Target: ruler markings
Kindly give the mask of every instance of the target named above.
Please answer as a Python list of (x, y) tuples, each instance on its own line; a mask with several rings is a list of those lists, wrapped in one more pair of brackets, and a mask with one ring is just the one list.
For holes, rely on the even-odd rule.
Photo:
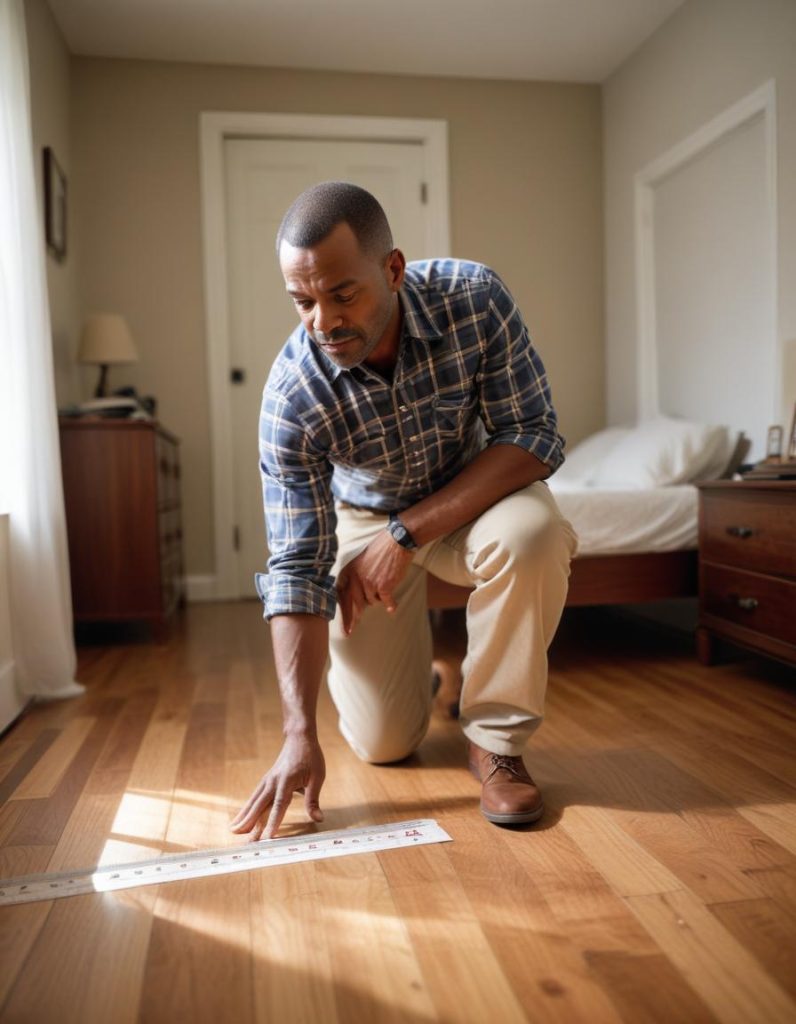
[(379, 825), (256, 842), (245, 845), (164, 855), (157, 858), (129, 863), (22, 876), (0, 880), (0, 907), (98, 892), (112, 891), (191, 878), (227, 874), (240, 871), (304, 861), (448, 841), (452, 839), (432, 818)]

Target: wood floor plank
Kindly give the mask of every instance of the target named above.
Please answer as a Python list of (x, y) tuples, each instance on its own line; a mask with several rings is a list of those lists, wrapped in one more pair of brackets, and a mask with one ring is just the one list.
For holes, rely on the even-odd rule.
[[(636, 918), (575, 841), (561, 828), (552, 827), (534, 831), (531, 841), (524, 843), (512, 843), (512, 852), (550, 908), (555, 919), (585, 958), (599, 952), (655, 955), (659, 949)], [(554, 806), (548, 801), (548, 809)], [(561, 808), (562, 817), (566, 809)]]
[(76, 756), (95, 723), (93, 718), (80, 716), (73, 719), (68, 723), (7, 799), (12, 800), (40, 799), (51, 795)]
[[(317, 894), (316, 909), (305, 908), (312, 918), (320, 912), (325, 930), (325, 944), (331, 970), (329, 981), (333, 987), (337, 1019), (341, 1021), (371, 1019), (398, 1022), (405, 1019), (431, 1021), (436, 1019), (433, 1001), (424, 979), (422, 967), (413, 943), (409, 926), (398, 910), (381, 856), (369, 854), (316, 863)], [(335, 979), (340, 979), (344, 983), (336, 987)]]
[(279, 1019), (294, 1021), (298, 1024), (313, 1024), (317, 1021), (328, 1021), (333, 1024), (339, 1021), (335, 999), (336, 984), (331, 962), (329, 938), (322, 906), (323, 898), (314, 862), (292, 865), (285, 871), (262, 870), (251, 874), (251, 905), (250, 922), (253, 963), (253, 1021), (264, 1023)]
[[(170, 1022), (182, 1016), (197, 1022), (231, 1019), (245, 1024), (253, 1016), (252, 959), (250, 928), (250, 874), (244, 873), (215, 877), (199, 878), (158, 886), (149, 946), (142, 979), (141, 1016), (149, 1022)], [(224, 737), (226, 681), (215, 672), (193, 691), (197, 699), (192, 703), (175, 785), (166, 838), (170, 848), (200, 849), (230, 844), (228, 801), (225, 794)]]
[[(445, 850), (439, 846), (386, 852), (380, 858), (398, 910), (406, 921), (428, 990), (439, 1015), (467, 1023), (493, 1019), (510, 1022), (526, 1020), (523, 1007), (473, 911), (466, 894)], [(452, 934), (456, 936), (455, 944), (449, 941)]]
[(708, 787), (653, 751), (630, 749), (589, 754), (572, 762), (572, 769), (582, 784), (589, 784), (599, 791), (599, 798), (613, 808), (613, 819), (661, 864), (666, 865), (683, 885), (700, 894), (707, 903), (762, 896), (745, 871), (746, 867), (780, 863), (789, 856), (740, 817), (732, 806)]
[(639, 703), (636, 697), (630, 696), (639, 716), (644, 718), (649, 732), (648, 744), (734, 806), (740, 816), (744, 817), (761, 833), (791, 853), (796, 853), (796, 821), (792, 811), (796, 788), (766, 770), (739, 751), (726, 749), (717, 743), (715, 730), (711, 735), (700, 735), (697, 741), (683, 728), (671, 724), (665, 716)]
[(778, 984), (793, 997), (796, 997), (796, 945), (793, 940), (796, 929), (796, 918), (790, 910), (773, 899), (764, 898), (757, 900), (741, 901), (711, 905), (709, 908), (727, 930), (748, 950)]
[(680, 973), (722, 1024), (793, 1024), (794, 1003), (775, 980), (771, 978), (744, 945), (737, 941), (693, 894), (682, 891), (657, 895), (626, 897), (630, 906)]
[[(0, 1019), (10, 1020), (14, 1019), (3, 1008), (7, 1001), (9, 994), (14, 986), (48, 917), (52, 904), (44, 902), (31, 905), (12, 906), (3, 908), (0, 920)], [(13, 875), (32, 873), (40, 869), (38, 865), (34, 867), (27, 865), (17, 868), (6, 861), (4, 867), (11, 867)], [(29, 1007), (25, 1006), (19, 1020), (33, 1020)], [(37, 848), (36, 852), (43, 858), (41, 848)]]
[(610, 812), (597, 808), (570, 807), (562, 821), (562, 827), (611, 885), (614, 890), (622, 896), (664, 893), (682, 888), (682, 882), (670, 870), (647, 851), (616, 822)]
[[(664, 955), (637, 955), (626, 952), (610, 951), (596, 951), (587, 954), (587, 961), (621, 1012), (623, 1020), (637, 1024), (687, 1024), (716, 1024), (718, 1019), (709, 1009)], [(639, 985), (639, 977), (644, 977), (644, 987)], [(648, 997), (649, 992), (655, 992), (654, 1000)]]
[[(484, 824), (475, 822), (458, 834), (456, 845), (447, 852), (494, 952), (522, 1005), (533, 1009), (533, 1020), (556, 1022), (617, 1022), (620, 1016), (586, 963), (579, 943), (580, 931), (563, 925), (536, 884), (533, 872), (527, 869), (527, 861), (536, 859), (529, 847), (540, 845), (544, 837), (528, 832), (506, 833), (499, 844), (489, 849), (483, 841)], [(494, 882), (495, 874), (502, 880), (497, 888)]]
[(29, 741), (25, 741), (22, 745), (22, 753), (19, 753), (19, 747), (15, 748), (13, 759), (9, 761), (8, 770), (0, 783), (0, 802), (5, 804), (18, 787), (59, 736), (61, 731), (54, 729), (43, 729)]
[(48, 798), (37, 798), (20, 801), (23, 805), (23, 811), (14, 829), (10, 832), (5, 841), (7, 845), (34, 845), (55, 846), (81, 794), (87, 779), (108, 737), (119, 709), (118, 702), (106, 702), (100, 716), (96, 718), (79, 749), (71, 759), (58, 784)]

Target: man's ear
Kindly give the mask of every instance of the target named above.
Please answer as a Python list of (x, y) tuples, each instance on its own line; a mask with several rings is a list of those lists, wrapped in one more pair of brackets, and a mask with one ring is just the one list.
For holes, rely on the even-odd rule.
[(405, 258), (401, 250), (394, 248), (387, 257), (385, 264), (385, 274), (388, 285), (392, 291), (398, 292), (402, 285), (405, 276), (406, 262)]

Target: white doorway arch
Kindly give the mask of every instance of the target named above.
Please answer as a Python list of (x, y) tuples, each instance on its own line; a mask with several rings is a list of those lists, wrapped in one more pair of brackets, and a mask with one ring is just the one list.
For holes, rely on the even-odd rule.
[[(752, 437), (751, 458), (761, 458), (766, 424), (778, 419), (777, 385), (783, 361), (777, 326), (777, 271), (776, 110), (774, 81), (767, 82), (661, 155), (635, 175), (635, 207), (637, 334), (637, 413), (641, 420), (663, 413), (723, 423)], [(760, 353), (739, 358), (745, 344), (742, 313), (748, 313), (755, 329), (748, 333)], [(746, 394), (744, 384), (759, 377), (754, 394), (753, 416), (737, 397)], [(666, 373), (663, 361), (673, 340), (679, 347), (676, 371)], [(670, 239), (695, 238), (701, 230), (703, 245), (688, 252), (684, 246), (678, 250)], [(680, 408), (666, 408), (666, 398), (678, 391)], [(675, 286), (692, 271), (692, 290)], [(680, 338), (662, 328), (667, 325), (682, 328)], [(730, 204), (740, 194), (746, 202)], [(734, 262), (729, 259), (732, 250), (740, 255)], [(676, 317), (670, 313), (679, 304)]]

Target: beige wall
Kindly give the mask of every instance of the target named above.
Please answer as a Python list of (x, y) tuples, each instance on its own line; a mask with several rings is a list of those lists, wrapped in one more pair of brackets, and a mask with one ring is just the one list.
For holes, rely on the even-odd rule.
[(606, 363), (608, 418), (615, 424), (636, 415), (636, 326), (633, 203), (633, 176), (638, 170), (769, 79), (775, 79), (777, 112), (778, 335), (782, 346), (782, 363), (779, 384), (782, 404), (781, 423), (789, 424), (796, 395), (796, 3), (792, 0), (689, 0), (604, 84), (605, 223), (606, 239)]
[(444, 118), (449, 124), (453, 255), (485, 261), (500, 271), (514, 291), (549, 371), (564, 433), (573, 441), (602, 425), (604, 419), (602, 261), (601, 113), (599, 87), (308, 72), (76, 58), (72, 59), (73, 196), (80, 230), (80, 289), (84, 310), (105, 309), (126, 314), (141, 351), (140, 364), (112, 370), (112, 387), (130, 383), (159, 399), (160, 418), (183, 439), (186, 556), (188, 574), (211, 574), (214, 566), (207, 383), (204, 328), (198, 145), (201, 111), (224, 110)]
[(45, 0), (26, 0), (25, 7), (29, 62), (33, 145), (39, 206), (40, 232), (44, 235), (42, 152), (45, 146), (51, 146), (67, 178), (68, 200), (68, 249), (66, 261), (58, 264), (48, 253), (46, 260), (53, 342), (56, 393), (59, 406), (79, 400), (80, 382), (74, 359), (80, 322), (80, 315), (77, 291), (76, 227), (71, 190), (73, 186), (70, 128), (70, 54)]

